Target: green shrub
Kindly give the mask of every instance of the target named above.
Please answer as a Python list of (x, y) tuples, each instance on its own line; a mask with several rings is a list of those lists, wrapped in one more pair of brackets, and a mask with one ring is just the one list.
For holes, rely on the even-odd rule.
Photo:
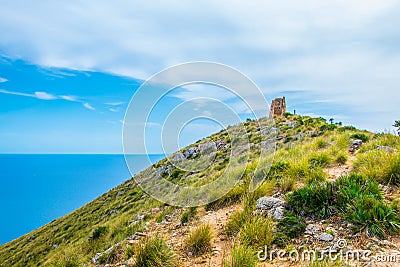
[(211, 226), (208, 224), (203, 224), (191, 232), (187, 239), (186, 240), (186, 250), (196, 256), (200, 255), (211, 250), (211, 240), (213, 235), (211, 230)]
[(330, 216), (334, 211), (334, 191), (335, 193), (334, 186), (330, 183), (327, 182), (323, 183), (314, 183), (305, 186), (296, 190), (288, 195), (288, 204), (293, 210), (296, 214), (307, 215), (314, 215), (320, 218), (326, 218)]
[(162, 238), (156, 237), (147, 238), (140, 243), (135, 246), (133, 250), (133, 255), (134, 253), (136, 259), (134, 267), (171, 267), (176, 266), (176, 261), (175, 256)]
[(369, 236), (375, 236), (380, 238), (384, 238), (386, 234), (396, 234), (400, 233), (400, 215), (396, 202), (389, 205), (380, 200), (378, 200), (369, 196), (363, 195), (356, 199), (353, 204), (348, 205), (345, 216), (347, 220), (355, 225), (357, 231), (365, 230)]
[(358, 139), (363, 141), (364, 143), (369, 141), (369, 137), (366, 134), (362, 133), (354, 133), (356, 134), (352, 134), (350, 137), (354, 139)]
[(253, 267), (257, 266), (257, 259), (258, 261), (256, 254), (252, 251), (250, 247), (249, 247), (245, 245), (237, 244), (232, 248), (231, 252), (231, 256), (229, 260), (224, 260), (223, 265), (223, 267)]
[(273, 232), (273, 223), (271, 219), (260, 216), (256, 216), (251, 219), (247, 221), (240, 231), (240, 241), (245, 245), (252, 246), (250, 247), (258, 248), (266, 246), (270, 247), (272, 243), (274, 238)]
[(351, 203), (362, 195), (372, 197), (378, 200), (383, 200), (383, 195), (381, 191), (377, 182), (372, 180), (366, 179), (363, 175), (353, 173), (346, 176), (342, 176), (335, 181), (336, 190), (337, 194), (337, 206), (341, 208), (342, 210), (346, 210), (349, 203)]
[(279, 222), (277, 226), (279, 231), (283, 232), (290, 238), (296, 238), (302, 235), (304, 232), (306, 228), (306, 222), (304, 218), (296, 216), (294, 213), (286, 210), (284, 212), (284, 216)]
[(94, 230), (89, 238), (89, 240), (92, 240), (93, 241), (98, 239), (106, 233), (107, 233), (108, 229), (106, 226), (101, 226), (99, 227)]

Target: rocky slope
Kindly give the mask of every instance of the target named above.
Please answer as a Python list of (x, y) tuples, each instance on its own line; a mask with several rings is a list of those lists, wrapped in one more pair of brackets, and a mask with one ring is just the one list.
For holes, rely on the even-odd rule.
[[(399, 197), (400, 145), (399, 137), (386, 134), (375, 134), (350, 127), (331, 125), (321, 118), (288, 115), (276, 118), (274, 127), (277, 149), (270, 171), (264, 171), (270, 166), (259, 157), (257, 148), (263, 145), (261, 135), (260, 122), (248, 121), (243, 124), (251, 144), (246, 156), (251, 160), (243, 166), (245, 171), (242, 181), (224, 197), (205, 206), (196, 209), (172, 207), (154, 200), (137, 187), (133, 179), (129, 180), (76, 211), (0, 247), (0, 266), (237, 266), (308, 266), (374, 265), (393, 266), (400, 264), (399, 239), (400, 218), (397, 201)], [(225, 170), (231, 150), (231, 141), (227, 131), (221, 131), (177, 153), (175, 159), (195, 159), (201, 151), (215, 143), (215, 150), (212, 166), (198, 172), (183, 171), (175, 167), (166, 159), (138, 175), (159, 175), (177, 184), (200, 185), (208, 183)], [(356, 250), (370, 250), (372, 255), (367, 259), (318, 262), (282, 260), (275, 256), (265, 261), (257, 260), (256, 255), (266, 245), (268, 250), (301, 251), (308, 249), (323, 249), (329, 247), (343, 253)], [(188, 248), (188, 239), (200, 225), (208, 224), (212, 238), (203, 244), (204, 250), (198, 253)], [(169, 255), (152, 255), (153, 261), (143, 261), (143, 248), (153, 236), (165, 242)], [(248, 192), (248, 180), (260, 176), (265, 182), (254, 192)], [(245, 248), (250, 257), (239, 256), (238, 247)], [(163, 263), (156, 263), (159, 258), (163, 258)]]

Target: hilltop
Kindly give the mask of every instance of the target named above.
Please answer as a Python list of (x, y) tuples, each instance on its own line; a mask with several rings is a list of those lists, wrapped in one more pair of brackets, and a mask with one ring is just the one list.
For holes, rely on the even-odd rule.
[[(374, 255), (384, 253), (400, 257), (399, 244), (400, 215), (398, 202), (400, 194), (400, 137), (389, 134), (376, 134), (353, 127), (332, 124), (321, 118), (287, 114), (275, 118), (274, 132), (277, 144), (271, 167), (268, 160), (260, 159), (256, 148), (262, 145), (260, 121), (249, 120), (241, 124), (246, 130), (246, 136), (250, 141), (250, 149), (247, 153), (249, 160), (237, 168), (243, 168), (244, 175), (238, 184), (220, 199), (199, 208), (178, 208), (159, 202), (146, 194), (138, 187), (132, 178), (79, 209), (0, 247), (0, 266), (207, 266), (256, 266), (258, 251), (266, 246), (270, 249), (283, 249), (289, 252), (301, 247), (313, 248), (337, 245), (337, 240), (346, 240), (346, 249), (371, 250)], [(137, 175), (146, 177), (152, 167), (163, 177), (177, 184), (202, 185), (211, 181), (225, 170), (229, 160), (231, 139), (226, 129), (181, 150), (184, 155), (195, 158), (199, 147), (214, 141), (217, 150), (211, 166), (197, 173), (181, 170), (171, 165), (167, 158)], [(276, 259), (262, 263), (268, 266), (296, 266), (300, 263), (283, 262)], [(257, 176), (264, 181), (255, 192), (248, 191), (250, 180)], [(344, 261), (323, 263), (303, 263), (313, 266), (342, 266)]]

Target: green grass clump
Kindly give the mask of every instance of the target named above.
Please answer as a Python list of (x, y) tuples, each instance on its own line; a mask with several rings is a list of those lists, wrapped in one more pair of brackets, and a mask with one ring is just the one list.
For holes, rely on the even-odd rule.
[(293, 209), (296, 214), (307, 215), (315, 215), (320, 218), (325, 218), (329, 217), (332, 213), (334, 208), (334, 188), (332, 184), (327, 182), (322, 183), (312, 183), (294, 191), (288, 195), (288, 205)]
[(347, 162), (348, 158), (347, 154), (343, 152), (339, 152), (336, 157), (335, 162), (341, 164), (345, 164)]
[(228, 221), (225, 227), (225, 231), (228, 236), (234, 236), (238, 233), (239, 233), (242, 227), (250, 217), (252, 215), (246, 210), (242, 210), (244, 211), (236, 211), (230, 216)]
[(306, 222), (304, 218), (297, 216), (292, 212), (285, 210), (284, 213), (284, 217), (279, 222), (277, 226), (278, 230), (285, 233), (289, 238), (296, 238), (302, 235), (304, 232), (306, 228)]
[(348, 209), (346, 212), (346, 219), (356, 225), (356, 230), (359, 231), (365, 230), (369, 236), (375, 236), (380, 238), (384, 238), (388, 234), (396, 234), (400, 233), (400, 215), (397, 203), (393, 202), (390, 206), (384, 202), (371, 197), (363, 195), (357, 199), (353, 205), (349, 205)]
[(315, 144), (317, 148), (318, 149), (322, 149), (328, 146), (328, 145), (327, 141), (322, 138), (318, 138), (317, 140), (316, 138)]
[(245, 194), (247, 185), (244, 183), (240, 183), (240, 184), (236, 186), (221, 198), (213, 202), (206, 204), (205, 209), (208, 211), (212, 210), (216, 210), (224, 207), (238, 203), (242, 200), (242, 196)]
[(245, 245), (237, 244), (232, 248), (231, 252), (231, 256), (229, 260), (224, 260), (223, 263), (223, 267), (253, 267), (257, 266), (257, 260), (258, 260), (256, 255), (252, 249)]
[(211, 240), (213, 236), (211, 228), (212, 227), (208, 224), (203, 224), (191, 232), (186, 240), (186, 251), (191, 253), (196, 256), (200, 255), (207, 252), (211, 250)]
[(246, 222), (242, 228), (240, 232), (240, 240), (242, 244), (250, 246), (256, 248), (262, 248), (266, 246), (270, 247), (274, 239), (274, 227), (273, 222), (270, 218), (266, 218), (262, 216), (255, 216)]
[(66, 252), (61, 254), (63, 255), (58, 255), (50, 264), (50, 266), (55, 267), (79, 267), (83, 265), (83, 263), (76, 253), (73, 253), (70, 251)]
[(304, 218), (297, 216), (292, 212), (285, 210), (284, 213), (284, 217), (278, 222), (277, 226), (277, 230), (274, 235), (274, 239), (273, 243), (282, 248), (286, 246), (289, 241), (294, 238), (301, 236), (304, 232), (306, 227), (306, 223)]
[(321, 153), (314, 154), (310, 156), (309, 160), (310, 166), (311, 168), (320, 167), (326, 167), (329, 163), (330, 165), (331, 160), (330, 156), (325, 152), (319, 152)]
[(346, 176), (342, 176), (335, 181), (335, 185), (337, 194), (336, 199), (338, 207), (345, 211), (349, 204), (353, 203), (355, 200), (361, 196), (366, 196), (374, 198), (377, 200), (383, 200), (383, 195), (381, 191), (377, 182), (372, 180), (366, 179), (363, 175), (353, 173)]
[(368, 235), (383, 238), (388, 234), (399, 233), (400, 227), (400, 215), (397, 203), (388, 204), (384, 202), (384, 198), (377, 182), (373, 180), (370, 180), (359, 174), (352, 173), (352, 174), (341, 177), (333, 183), (313, 183), (296, 190), (292, 193), (288, 195), (288, 204), (295, 213), (307, 216), (315, 215), (319, 218), (326, 218), (333, 214), (333, 212), (337, 210), (343, 214), (349, 222), (353, 223), (356, 231), (366, 231)]
[(374, 179), (383, 184), (400, 185), (400, 153), (396, 152), (388, 153), (384, 151), (373, 150), (366, 153), (359, 155), (354, 163), (355, 169), (365, 176)]
[[(143, 241), (139, 244), (134, 247), (133, 252), (136, 260), (134, 266), (135, 267), (171, 267), (176, 266), (176, 259), (173, 253), (162, 238), (156, 237), (151, 237), (153, 238), (148, 238)], [(131, 254), (127, 257), (132, 256)]]
[(305, 180), (306, 184), (309, 184), (317, 182), (322, 182), (326, 181), (326, 177), (327, 177), (326, 173), (324, 172), (322, 168), (313, 168), (315, 169), (311, 169)]
[(106, 233), (107, 233), (108, 229), (108, 228), (104, 226), (99, 226), (101, 227), (98, 227), (94, 230), (93, 231), (90, 237), (89, 236), (89, 240), (95, 241), (96, 240), (97, 240)]

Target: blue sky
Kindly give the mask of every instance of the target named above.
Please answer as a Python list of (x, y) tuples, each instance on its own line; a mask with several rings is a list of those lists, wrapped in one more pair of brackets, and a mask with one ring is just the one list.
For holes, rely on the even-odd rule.
[[(296, 109), (298, 113), (327, 117), (373, 131), (390, 130), (394, 120), (399, 119), (400, 51), (399, 17), (400, 5), (399, 1), (337, 1), (238, 1), (234, 4), (230, 1), (118, 1), (111, 4), (107, 1), (51, 1), (29, 2), (16, 0), (2, 3), (0, 11), (0, 137), (0, 153), (122, 153), (121, 136), (124, 113), (130, 99), (143, 80), (169, 66), (190, 61), (215, 61), (232, 66), (250, 77), (261, 89), (269, 101), (276, 96), (286, 95), (290, 111)], [(162, 104), (160, 114), (190, 98), (217, 92), (215, 88), (196, 89), (188, 87), (171, 94)], [(219, 129), (219, 125), (199, 121), (192, 123), (182, 134), (181, 146)], [(219, 93), (220, 98), (230, 104), (235, 102), (234, 98)], [(152, 125), (156, 128), (160, 126), (156, 114)], [(154, 145), (150, 152), (159, 153), (159, 146)], [(242, 117), (249, 115), (243, 111)]]

